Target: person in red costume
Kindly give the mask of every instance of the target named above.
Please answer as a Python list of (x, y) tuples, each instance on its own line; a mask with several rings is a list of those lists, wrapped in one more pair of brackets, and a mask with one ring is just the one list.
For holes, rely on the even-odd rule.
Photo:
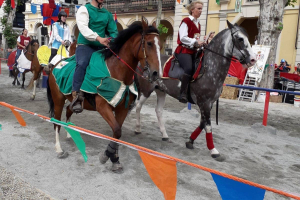
[(24, 28), (22, 32), (22, 36), (21, 34), (17, 39), (17, 51), (15, 59), (15, 64), (14, 66), (16, 67), (18, 63), (17, 62), (18, 59), (21, 54), (22, 50), (26, 49), (26, 48), (30, 42), (31, 39), (28, 35), (27, 37), (28, 32), (27, 29)]
[(181, 85), (180, 96), (179, 101), (183, 103), (187, 103), (187, 95), (188, 85), (191, 79), (192, 74), (195, 67), (195, 60), (194, 55), (197, 51), (197, 49), (201, 47), (205, 43), (200, 41), (200, 37), (201, 27), (199, 18), (202, 12), (203, 4), (201, 1), (194, 1), (186, 7), (190, 15), (182, 20), (181, 24), (180, 24), (177, 42), (178, 45), (175, 51), (175, 55), (179, 61), (180, 65), (184, 70), (184, 73), (181, 79)]

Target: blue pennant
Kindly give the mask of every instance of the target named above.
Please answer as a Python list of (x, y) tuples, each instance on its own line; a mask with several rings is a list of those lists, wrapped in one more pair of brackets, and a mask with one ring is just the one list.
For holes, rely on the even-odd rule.
[(252, 186), (236, 181), (227, 178), (211, 173), (212, 177), (216, 184), (222, 199), (225, 200), (263, 200), (265, 195), (265, 190)]
[(35, 4), (31, 4), (31, 12), (34, 14), (36, 14), (37, 10), (37, 6)]

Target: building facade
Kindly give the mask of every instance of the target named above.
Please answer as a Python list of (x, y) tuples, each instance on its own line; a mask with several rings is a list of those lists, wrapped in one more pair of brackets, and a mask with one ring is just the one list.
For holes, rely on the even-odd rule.
[[(140, 20), (143, 15), (147, 19), (149, 24), (153, 24), (157, 18), (157, 11), (158, 1), (156, 0), (141, 1), (137, 0), (130, 1), (114, 0), (106, 0), (104, 5), (112, 14), (116, 13), (117, 17), (117, 26), (119, 31), (124, 29), (133, 23)], [(173, 52), (177, 45), (177, 39), (179, 26), (183, 18), (188, 16), (188, 13), (184, 6), (192, 1), (190, 0), (183, 0), (179, 3), (175, 0), (162, 0), (162, 7), (161, 24), (168, 28), (168, 32), (160, 35), (160, 39), (162, 46), (161, 52), (169, 55)], [(40, 6), (35, 7), (37, 10), (35, 14), (32, 13), (32, 4), (36, 5), (40, 5), (44, 3), (48, 3), (48, 0), (32, 0), (31, 3), (26, 3), (26, 9), (24, 13), (25, 17), (25, 26), (28, 30), (28, 34), (39, 40), (41, 45), (47, 44), (49, 36), (45, 36), (41, 34), (41, 28), (43, 26), (43, 16), (41, 16)], [(83, 0), (79, 0), (77, 5), (66, 2), (62, 4), (62, 9), (69, 8), (69, 16), (66, 23), (69, 25), (71, 33), (74, 39), (76, 39), (79, 33), (76, 23), (75, 14), (76, 16), (76, 6), (83, 5), (88, 1)], [(204, 0), (204, 6), (201, 18), (201, 35), (202, 37), (206, 34), (207, 4), (208, 0)], [(50, 33), (50, 27), (48, 27), (48, 33)], [(56, 3), (60, 3), (57, 0)]]
[[(207, 17), (207, 31), (215, 31), (217, 33), (226, 28), (226, 19), (232, 23), (236, 23), (246, 29), (249, 35), (249, 40), (250, 44), (254, 44), (255, 36), (258, 35), (257, 22), (259, 16), (260, 10), (259, 0), (241, 0), (241, 12), (236, 12), (235, 10), (236, 0), (220, 0), (220, 5), (216, 4), (216, 0), (209, 0), (208, 12)], [(291, 6), (285, 7), (284, 11), (283, 22), (283, 29), (280, 35), (278, 44), (277, 49), (276, 58), (276, 62), (278, 65), (281, 59), (285, 59), (292, 67), (291, 73), (294, 71), (294, 65), (300, 61), (300, 49), (299, 24), (299, 0), (298, 0), (293, 7)]]

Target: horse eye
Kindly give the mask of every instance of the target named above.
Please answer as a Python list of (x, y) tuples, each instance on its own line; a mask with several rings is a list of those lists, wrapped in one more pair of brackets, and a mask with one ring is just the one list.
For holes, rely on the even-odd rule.
[(147, 42), (147, 45), (151, 46), (153, 44), (151, 42)]
[(240, 42), (244, 42), (244, 39), (242, 38), (238, 38), (239, 43)]

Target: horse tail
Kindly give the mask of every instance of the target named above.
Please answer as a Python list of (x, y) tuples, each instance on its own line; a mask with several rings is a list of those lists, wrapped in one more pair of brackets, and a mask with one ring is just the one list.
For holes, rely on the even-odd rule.
[(218, 111), (219, 103), (219, 99), (217, 99), (216, 104), (216, 123), (218, 126)]
[(48, 77), (47, 84), (47, 96), (49, 107), (49, 111), (50, 115), (48, 116), (53, 117), (54, 117), (54, 104), (51, 92), (51, 89), (49, 83), (49, 79)]

